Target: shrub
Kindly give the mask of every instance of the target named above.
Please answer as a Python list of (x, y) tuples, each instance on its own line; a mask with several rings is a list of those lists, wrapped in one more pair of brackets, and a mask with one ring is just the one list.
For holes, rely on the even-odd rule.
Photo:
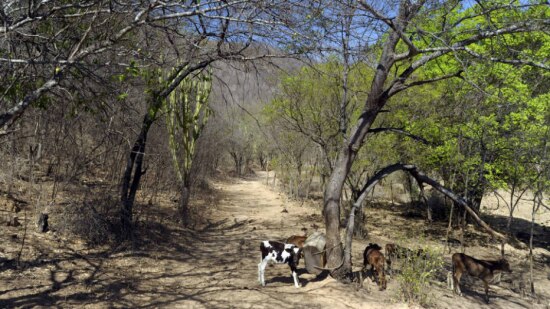
[(98, 245), (103, 244), (113, 239), (114, 235), (112, 227), (105, 213), (100, 213), (105, 207), (100, 203), (109, 203), (106, 201), (97, 202), (94, 208), (91, 203), (81, 203), (77, 202), (61, 206), (60, 211), (54, 219), (56, 221), (55, 227), (57, 231), (63, 234), (76, 236), (84, 240), (91, 245)]
[(430, 282), (435, 279), (443, 268), (443, 253), (430, 247), (424, 247), (421, 254), (410, 254), (401, 260), (400, 272), (397, 276), (397, 280), (399, 284), (399, 295), (402, 301), (410, 303), (415, 303), (424, 306), (430, 303), (429, 297), (431, 293), (430, 288)]

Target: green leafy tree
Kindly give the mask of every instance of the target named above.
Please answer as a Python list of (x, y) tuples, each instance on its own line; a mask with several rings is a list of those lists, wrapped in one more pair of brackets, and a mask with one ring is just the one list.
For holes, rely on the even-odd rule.
[[(493, 190), (517, 185), (524, 172), (515, 169), (526, 165), (519, 162), (521, 149), (537, 140), (534, 136), (543, 134), (545, 128), (544, 115), (548, 113), (543, 102), (548, 100), (548, 94), (541, 89), (540, 82), (532, 78), (533, 71), (538, 71), (538, 77), (543, 81), (548, 79), (548, 71), (537, 70), (529, 66), (515, 66), (515, 70), (510, 70), (510, 63), (487, 63), (471, 59), (471, 64), (465, 73), (466, 81), (458, 80), (450, 80), (443, 84), (423, 87), (423, 91), (440, 94), (430, 100), (413, 101), (409, 98), (403, 96), (397, 106), (400, 110), (398, 117), (409, 131), (424, 136), (431, 141), (433, 146), (417, 157), (416, 162), (422, 162), (427, 169), (438, 173), (455, 192), (459, 192), (470, 201), (473, 208), (478, 211), (484, 194)], [(548, 53), (548, 43), (540, 34), (535, 33), (527, 35), (508, 38), (504, 46), (476, 46), (478, 52), (492, 52), (501, 56), (510, 58), (515, 54), (531, 54), (541, 58)], [(439, 68), (440, 64), (426, 67), (419, 73), (429, 75)], [(509, 205), (517, 204), (517, 200), (509, 202)], [(454, 63), (455, 69), (459, 69), (459, 63)], [(449, 67), (449, 62), (442, 64)], [(506, 176), (509, 172), (515, 174)]]
[[(544, 69), (546, 66), (536, 57), (521, 58), (513, 55), (509, 58), (494, 57), (490, 49), (477, 51), (477, 47), (491, 44), (493, 42), (532, 32), (544, 33), (548, 20), (548, 10), (542, 5), (533, 4), (527, 8), (518, 4), (504, 4), (486, 1), (479, 2), (469, 7), (462, 6), (460, 2), (450, 1), (431, 3), (422, 1), (418, 2), (403, 0), (395, 7), (376, 6), (365, 1), (359, 1), (362, 11), (385, 26), (385, 33), (378, 33), (380, 52), (375, 66), (376, 71), (360, 114), (349, 134), (340, 145), (337, 158), (324, 194), (324, 211), (327, 234), (327, 251), (328, 266), (333, 269), (332, 275), (341, 279), (347, 278), (351, 269), (351, 258), (344, 259), (344, 249), (340, 240), (340, 210), (339, 203), (345, 181), (375, 121), (392, 97), (408, 89), (458, 77), (472, 65), (473, 61), (528, 65)], [(421, 74), (422, 69), (433, 65), (437, 67), (432, 74)], [(479, 25), (480, 19), (487, 19), (491, 22)], [(507, 18), (492, 19), (491, 16), (506, 16)], [(345, 252), (351, 252), (351, 248), (346, 247)]]
[[(346, 90), (348, 103), (344, 112), (340, 103), (343, 94), (342, 80), (339, 74), (344, 68), (341, 62), (332, 57), (328, 62), (311, 67), (305, 67), (295, 74), (284, 76), (281, 82), (279, 95), (266, 106), (264, 113), (267, 122), (291, 132), (292, 140), (302, 139), (306, 141), (315, 143), (321, 151), (322, 159), (321, 177), (326, 178), (331, 173), (337, 151), (337, 147), (342, 138), (341, 131), (341, 114), (351, 115), (358, 113), (357, 105), (365, 97), (359, 90), (364, 88), (368, 79), (372, 74), (372, 70), (363, 64), (357, 64), (348, 72)], [(284, 130), (279, 136), (285, 136)]]

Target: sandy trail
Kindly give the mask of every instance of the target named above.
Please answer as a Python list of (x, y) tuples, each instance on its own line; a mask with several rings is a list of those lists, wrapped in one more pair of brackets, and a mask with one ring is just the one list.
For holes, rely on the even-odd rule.
[[(318, 213), (318, 210), (300, 206), (296, 203), (287, 201), (283, 196), (271, 190), (261, 182), (260, 178), (246, 180), (239, 180), (232, 183), (217, 184), (224, 197), (213, 215), (215, 228), (201, 232), (201, 241), (197, 243), (201, 249), (201, 257), (197, 262), (195, 271), (213, 274), (205, 276), (203, 280), (183, 287), (185, 291), (201, 294), (199, 298), (188, 299), (171, 304), (175, 306), (187, 304), (196, 307), (208, 307), (271, 308), (275, 307), (290, 308), (380, 308), (389, 306), (373, 300), (373, 294), (368, 294), (364, 291), (355, 291), (353, 286), (345, 286), (330, 278), (316, 280), (314, 276), (301, 271), (300, 280), (302, 287), (298, 289), (294, 288), (288, 265), (275, 265), (266, 269), (266, 287), (261, 287), (257, 280), (257, 265), (259, 261), (259, 242), (266, 239), (281, 240), (293, 234), (302, 234), (301, 228), (306, 227), (311, 231), (310, 223), (306, 218)], [(403, 307), (396, 305), (392, 307)]]
[[(181, 228), (169, 221), (144, 223), (141, 229), (147, 229), (146, 237), (141, 246), (134, 250), (88, 249), (83, 243), (62, 238), (52, 233), (44, 234), (30, 232), (26, 240), (30, 250), (25, 255), (29, 261), (24, 270), (6, 269), (0, 273), (0, 308), (25, 307), (67, 307), (90, 308), (122, 307), (141, 308), (274, 308), (380, 308), (389, 306), (374, 300), (373, 295), (362, 291), (349, 291), (351, 287), (343, 285), (329, 278), (312, 282), (314, 276), (303, 273), (299, 276), (303, 288), (295, 289), (288, 266), (276, 265), (266, 269), (266, 287), (260, 287), (257, 278), (257, 265), (259, 261), (259, 242), (266, 239), (281, 240), (293, 234), (302, 234), (301, 229), (312, 224), (304, 218), (319, 211), (285, 201), (283, 196), (263, 185), (260, 178), (214, 184), (223, 197), (210, 213), (208, 223), (193, 231)], [(10, 241), (11, 230), (1, 235), (0, 241), (13, 244), (0, 251), (3, 255), (13, 256), (17, 250), (17, 239), (21, 238), (20, 231), (12, 230), (20, 235)], [(165, 210), (168, 216), (174, 214), (173, 209)], [(370, 305), (366, 306), (366, 298), (362, 296), (368, 296)]]

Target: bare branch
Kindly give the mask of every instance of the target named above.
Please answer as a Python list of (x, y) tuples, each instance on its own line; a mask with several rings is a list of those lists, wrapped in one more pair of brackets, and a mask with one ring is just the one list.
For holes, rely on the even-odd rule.
[[(451, 52), (464, 51), (467, 46), (485, 39), (492, 38), (500, 35), (516, 33), (520, 33), (546, 29), (550, 26), (550, 20), (544, 20), (540, 21), (524, 21), (512, 24), (500, 29), (485, 31), (480, 31), (468, 38), (455, 43), (449, 46), (445, 46), (420, 49), (418, 52), (425, 55), (414, 63), (410, 66), (415, 69), (423, 65), (432, 60)], [(399, 61), (410, 58), (408, 53), (402, 53), (394, 56), (395, 61)]]
[(436, 82), (447, 79), (453, 78), (455, 77), (462, 78), (461, 74), (463, 73), (463, 69), (456, 72), (430, 79), (416, 81), (406, 84), (399, 83), (399, 79), (394, 80), (391, 84), (392, 86), (388, 88), (388, 96), (390, 97), (402, 91), (412, 87), (417, 86), (423, 85)]
[[(77, 44), (66, 60), (58, 60), (59, 63), (64, 65), (56, 68), (55, 76), (50, 79), (37, 89), (26, 96), (11, 108), (0, 114), (0, 129), (10, 125), (29, 107), (31, 103), (39, 98), (45, 93), (51, 90), (59, 84), (59, 81), (63, 76), (64, 71), (77, 62), (94, 53), (100, 52), (118, 43), (121, 38), (145, 22), (145, 16), (155, 7), (151, 5), (137, 12), (133, 22), (119, 31), (109, 38), (98, 42), (93, 43), (79, 51), (82, 44), (85, 40), (91, 30), (94, 19), (86, 30)], [(7, 62), (15, 62), (33, 64), (33, 58), (26, 61), (20, 59), (13, 59), (14, 61), (7, 60)], [(0, 59), (1, 62), (7, 59)]]
[(89, 34), (92, 29), (92, 27), (98, 15), (96, 12), (93, 17), (89, 25), (87, 30), (84, 33), (79, 41), (73, 49), (68, 58), (68, 59), (72, 59), (78, 51), (82, 45), (83, 43), (87, 38)]
[(0, 115), (0, 128), (8, 126), (19, 117), (20, 117), (28, 106), (42, 95), (58, 85), (58, 80), (54, 79), (49, 80), (45, 83), (39, 88), (27, 95), (20, 101), (14, 106), (5, 112)]
[(68, 10), (90, 8), (96, 4), (93, 2), (89, 2), (88, 4), (76, 3), (67, 4), (62, 6), (56, 6), (49, 9), (45, 12), (41, 14), (37, 14), (38, 8), (34, 11), (32, 15), (28, 14), (22, 18), (14, 22), (10, 25), (6, 27), (0, 27), (0, 32), (9, 32), (22, 27), (29, 23), (35, 22), (37, 21), (44, 20), (58, 12)]
[[(405, 80), (411, 76), (417, 69), (425, 65), (429, 62), (438, 58), (451, 52), (462, 51), (466, 50), (467, 46), (485, 39), (505, 34), (519, 33), (542, 29), (546, 26), (550, 25), (550, 20), (539, 23), (535, 23), (528, 21), (515, 24), (502, 29), (499, 29), (491, 31), (483, 31), (466, 39), (460, 41), (450, 46), (446, 47), (429, 48), (420, 50), (419, 52), (425, 55), (415, 61), (396, 78), (384, 92), (389, 97), (399, 92), (412, 86), (424, 84), (435, 81), (460, 76), (461, 71), (429, 80), (412, 83), (408, 85), (404, 85)], [(408, 58), (408, 53), (397, 55), (394, 58), (395, 61), (402, 60)]]
[[(377, 18), (387, 24), (391, 29), (397, 33), (402, 41), (408, 46), (409, 50), (407, 53), (409, 57), (418, 54), (419, 50), (404, 32), (405, 27), (410, 17), (408, 16), (413, 16), (417, 12), (420, 7), (422, 7), (425, 1), (420, 1), (417, 3), (411, 5), (410, 12), (406, 9), (400, 9), (401, 14), (399, 16), (401, 20), (398, 20), (397, 23), (394, 23), (394, 18), (389, 18), (385, 16), (363, 0), (359, 1), (359, 2), (363, 7)], [(401, 5), (407, 5), (403, 1)]]
[(546, 70), (550, 70), (550, 66), (546, 65), (542, 63), (537, 63), (533, 61), (528, 60), (512, 59), (504, 59), (492, 57), (487, 57), (478, 53), (477, 53), (472, 50), (468, 48), (464, 48), (465, 51), (469, 54), (479, 59), (508, 64), (517, 65), (526, 65), (539, 68)]
[(377, 172), (374, 176), (369, 179), (362, 189), (359, 198), (354, 203), (354, 207), (360, 207), (367, 195), (374, 187), (377, 183), (385, 177), (394, 172), (401, 170), (409, 172), (417, 181), (420, 184), (425, 183), (431, 186), (438, 191), (445, 195), (458, 204), (462, 206), (475, 221), (490, 234), (495, 237), (504, 241), (508, 241), (508, 238), (503, 234), (495, 230), (482, 220), (472, 208), (470, 208), (466, 200), (461, 197), (448, 188), (444, 187), (435, 180), (418, 171), (417, 167), (413, 165), (397, 163), (386, 167)]

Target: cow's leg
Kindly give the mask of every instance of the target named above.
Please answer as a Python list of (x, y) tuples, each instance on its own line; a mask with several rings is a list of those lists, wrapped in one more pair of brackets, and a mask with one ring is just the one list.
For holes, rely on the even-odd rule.
[(378, 273), (378, 278), (380, 285), (380, 290), (385, 290), (386, 288), (386, 281), (384, 272), (384, 268), (383, 267), (377, 271)]
[(489, 299), (488, 292), (489, 288), (488, 287), (488, 283), (484, 278), (483, 280), (485, 291), (485, 299), (487, 303), (489, 303)]
[(262, 285), (263, 285), (262, 282), (262, 273), (261, 266), (262, 262), (261, 261), (258, 265), (258, 282)]
[(265, 272), (265, 268), (267, 264), (267, 262), (266, 260), (262, 260), (258, 265), (258, 279), (261, 285), (264, 286), (265, 286), (265, 278), (264, 276)]
[(462, 273), (460, 271), (456, 271), (455, 269), (455, 273), (453, 275), (453, 281), (455, 292), (460, 296), (462, 296), (461, 290), (459, 285)]
[(293, 267), (291, 267), (292, 274), (293, 280), (294, 278), (294, 283), (296, 288), (299, 288), (300, 286), (297, 273), (297, 269)]

